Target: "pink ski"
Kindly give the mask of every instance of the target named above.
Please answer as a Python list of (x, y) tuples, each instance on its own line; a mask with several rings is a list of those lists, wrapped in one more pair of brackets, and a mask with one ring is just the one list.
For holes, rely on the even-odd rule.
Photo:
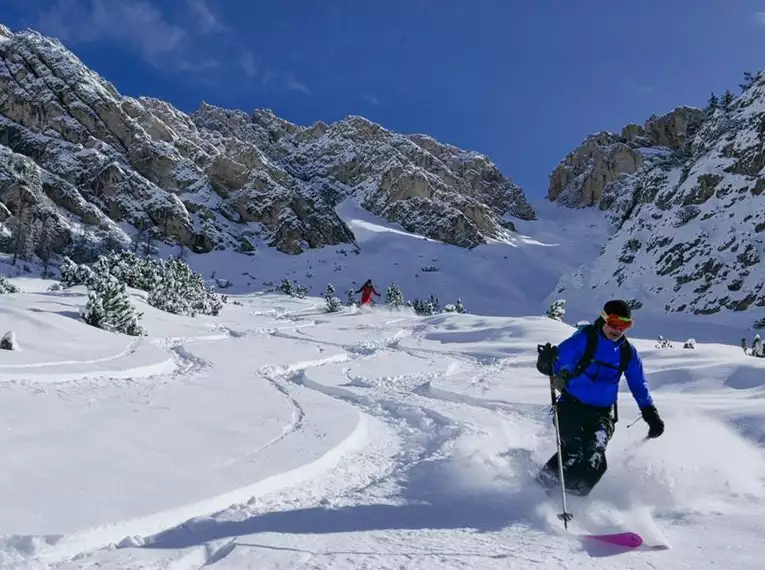
[(583, 538), (587, 538), (614, 545), (629, 548), (636, 548), (642, 545), (643, 541), (642, 537), (638, 534), (633, 532), (623, 532), (621, 533), (594, 535), (583, 535)]

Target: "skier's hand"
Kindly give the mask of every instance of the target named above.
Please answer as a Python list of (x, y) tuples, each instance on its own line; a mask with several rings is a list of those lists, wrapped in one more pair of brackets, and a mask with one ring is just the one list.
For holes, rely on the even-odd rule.
[(648, 438), (656, 438), (662, 435), (664, 431), (664, 423), (660, 417), (658, 412), (655, 406), (651, 405), (641, 408), (641, 413), (642, 417), (649, 427)]
[(558, 351), (557, 346), (552, 346), (549, 342), (544, 345), (538, 345), (537, 348), (538, 352), (537, 369), (540, 373), (548, 377), (553, 375), (553, 364), (558, 355)]
[(562, 393), (567, 387), (568, 382), (571, 378), (571, 372), (567, 369), (563, 368), (559, 373), (555, 375), (554, 380), (555, 385), (558, 391)]

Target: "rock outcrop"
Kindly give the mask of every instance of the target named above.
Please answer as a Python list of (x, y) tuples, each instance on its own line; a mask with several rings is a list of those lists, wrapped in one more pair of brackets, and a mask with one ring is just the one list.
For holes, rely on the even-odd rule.
[(260, 243), (290, 254), (331, 244), (354, 243), (354, 235), (333, 208), (340, 199), (353, 198), (371, 211), (414, 232), (468, 248), (503, 236), (513, 225), (501, 219), (534, 217), (521, 189), (502, 176), (487, 157), (438, 143), (427, 137), (398, 135), (355, 115), (332, 125), (297, 126), (262, 108), (251, 113), (221, 109), (204, 103), (191, 117), (158, 99), (125, 97), (55, 40), (30, 31), (15, 34), (0, 27), (0, 202), (0, 248), (28, 257), (64, 253), (83, 261), (105, 248), (126, 248), (160, 239), (200, 253), (229, 248), (247, 252)]
[(622, 175), (636, 172), (643, 164), (645, 156), (664, 150), (682, 151), (703, 122), (705, 114), (702, 110), (690, 107), (681, 107), (661, 116), (653, 116), (643, 126), (629, 125), (619, 134), (603, 132), (587, 137), (582, 145), (567, 155), (550, 176), (548, 198), (570, 207), (585, 207), (600, 204), (606, 187)]
[[(578, 206), (595, 205), (610, 217), (618, 231), (608, 240), (595, 264), (561, 280), (557, 294), (578, 289), (603, 297), (619, 294), (664, 310), (705, 314), (765, 307), (765, 271), (762, 264), (765, 212), (762, 193), (765, 187), (765, 74), (760, 74), (737, 98), (730, 95), (726, 103), (703, 110), (683, 107), (661, 117), (652, 117), (643, 127), (629, 126), (619, 135), (599, 135), (599, 145), (590, 140), (565, 160), (554, 174), (549, 197), (565, 205)], [(641, 156), (639, 161), (625, 161), (619, 170), (606, 151), (620, 145)], [(609, 174), (593, 181), (592, 172)]]

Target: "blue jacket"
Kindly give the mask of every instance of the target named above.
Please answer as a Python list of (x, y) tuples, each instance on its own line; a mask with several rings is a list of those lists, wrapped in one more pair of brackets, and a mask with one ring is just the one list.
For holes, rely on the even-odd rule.
[[(566, 391), (583, 403), (595, 406), (608, 407), (615, 404), (618, 396), (620, 355), (623, 338), (613, 342), (598, 331), (595, 354), (592, 362), (581, 375), (569, 379)], [(625, 374), (629, 388), (639, 408), (654, 404), (649, 391), (640, 356), (633, 346), (631, 359)], [(571, 373), (584, 353), (588, 335), (580, 330), (558, 345), (558, 357), (553, 366), (553, 370), (556, 375), (562, 370), (567, 368)], [(601, 362), (613, 367), (605, 366)]]

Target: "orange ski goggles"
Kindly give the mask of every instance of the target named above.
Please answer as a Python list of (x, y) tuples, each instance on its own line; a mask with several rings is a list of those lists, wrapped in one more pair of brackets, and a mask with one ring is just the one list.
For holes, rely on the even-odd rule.
[(601, 311), (600, 316), (610, 328), (612, 328), (616, 330), (623, 331), (630, 329), (634, 325), (634, 321), (630, 317), (626, 317), (620, 316), (613, 314), (607, 314), (603, 311)]

